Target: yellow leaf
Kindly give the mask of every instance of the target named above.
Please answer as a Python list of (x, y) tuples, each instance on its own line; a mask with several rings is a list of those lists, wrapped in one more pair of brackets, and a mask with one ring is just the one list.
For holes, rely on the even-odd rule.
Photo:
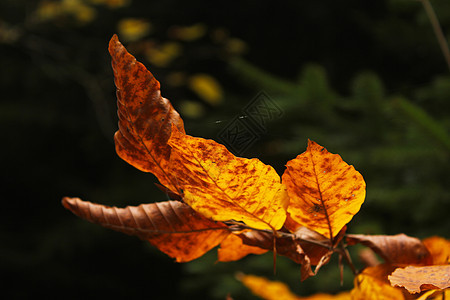
[(200, 97), (204, 100), (212, 105), (218, 105), (222, 100), (223, 91), (220, 85), (215, 78), (209, 75), (205, 74), (196, 74), (191, 77), (189, 81), (189, 87)]
[(185, 41), (193, 41), (198, 39), (204, 36), (207, 30), (207, 28), (204, 24), (200, 23), (189, 26), (174, 26), (169, 29), (169, 35), (170, 37)]
[(332, 239), (352, 218), (359, 210), (365, 198), (365, 183), (362, 175), (351, 166), (344, 162), (339, 155), (330, 153), (325, 148), (310, 140), (306, 151), (287, 163), (287, 168), (282, 177), (290, 198), (289, 212), (291, 217), (298, 223)]
[(252, 291), (252, 293), (264, 299), (269, 300), (350, 300), (350, 292), (342, 292), (336, 295), (326, 294), (321, 293), (310, 296), (305, 297), (301, 297), (296, 295), (290, 291), (289, 287), (285, 284), (281, 282), (277, 281), (271, 281), (263, 277), (256, 276), (252, 275), (239, 275), (238, 278), (244, 285)]
[(145, 53), (147, 60), (153, 64), (160, 67), (164, 67), (170, 64), (182, 51), (181, 47), (178, 43), (174, 42), (168, 42), (161, 45), (152, 47), (147, 49)]
[(149, 33), (151, 29), (151, 23), (144, 19), (127, 18), (119, 21), (118, 25), (118, 29), (119, 33), (124, 40), (129, 41), (136, 41), (140, 39)]
[(392, 287), (389, 283), (387, 279), (388, 274), (392, 272), (394, 268), (390, 265), (382, 264), (374, 267), (370, 267), (366, 268), (363, 272), (357, 275), (354, 280), (354, 288), (351, 292), (352, 300), (369, 300), (373, 299), (380, 300), (400, 300), (404, 299), (401, 289)]
[(184, 201), (195, 210), (203, 215), (216, 221), (241, 221), (251, 227), (258, 229), (280, 229), (286, 218), (286, 210), (289, 200), (285, 187), (280, 182), (280, 177), (272, 167), (264, 164), (257, 159), (248, 159), (236, 157), (222, 145), (214, 141), (189, 136), (179, 132), (176, 128), (172, 126), (172, 134), (168, 143), (172, 149), (170, 161), (171, 168), (170, 173), (184, 194)]
[(247, 245), (243, 244), (242, 239), (234, 234), (230, 234), (225, 240), (221, 242), (220, 247), (218, 250), (218, 261), (225, 262), (234, 261), (239, 260), (249, 254), (262, 254), (267, 252), (268, 250), (257, 247)]

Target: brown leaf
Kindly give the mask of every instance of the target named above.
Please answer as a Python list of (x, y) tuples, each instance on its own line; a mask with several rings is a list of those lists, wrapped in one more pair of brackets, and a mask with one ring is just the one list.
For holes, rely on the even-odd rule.
[(281, 184), (279, 176), (273, 168), (257, 159), (249, 159), (237, 157), (231, 153), (222, 145), (212, 140), (194, 137), (180, 133), (174, 126), (169, 144), (172, 148), (171, 161), (171, 175), (177, 179), (177, 183), (183, 191), (183, 200), (196, 211), (209, 218), (218, 221), (228, 221), (232, 220), (244, 222), (248, 226), (258, 229), (280, 229), (286, 220), (286, 209), (289, 203), (289, 199), (285, 187)]
[(344, 162), (339, 155), (330, 153), (326, 149), (314, 142), (309, 140), (307, 150), (286, 164), (287, 168), (282, 177), (282, 182), (286, 185), (290, 199), (288, 210), (291, 216), (296, 222), (313, 230), (324, 236), (328, 237), (332, 240), (338, 233), (352, 218), (359, 210), (365, 198), (365, 183), (362, 175), (351, 166)]
[(400, 300), (405, 299), (401, 290), (397, 288), (392, 287), (388, 281), (387, 276), (395, 269), (390, 265), (382, 264), (374, 267), (370, 267), (366, 268), (363, 272), (357, 275), (354, 280), (354, 287), (351, 294), (353, 300), (369, 300), (373, 299), (380, 300)]
[(227, 226), (222, 223), (214, 222), (207, 219), (198, 214), (185, 204), (178, 201), (169, 201), (147, 204), (143, 204), (136, 207), (129, 206), (125, 208), (108, 207), (103, 205), (95, 204), (76, 198), (70, 198), (66, 197), (62, 201), (65, 208), (71, 211), (76, 215), (89, 221), (111, 229), (131, 235), (137, 236), (143, 240), (147, 240), (161, 251), (173, 258), (178, 262), (186, 262), (198, 258), (220, 243), (229, 233)]
[(450, 287), (450, 265), (435, 265), (433, 266), (408, 266), (405, 268), (398, 268), (388, 277), (392, 286), (399, 286), (404, 287), (411, 293), (419, 293), (426, 290), (439, 289), (445, 289)]
[(422, 264), (432, 264), (432, 259), (430, 254), (425, 246), (419, 239), (402, 234), (392, 235), (393, 236), (385, 235), (373, 235), (347, 234), (347, 241), (349, 245), (353, 245), (357, 243), (360, 243), (371, 248), (375, 252), (381, 256), (386, 262), (397, 265)]
[[(288, 236), (282, 236), (276, 237), (276, 250), (277, 254), (285, 256), (289, 258), (295, 262), (302, 265), (301, 270), (301, 279), (302, 281), (310, 277), (315, 275), (311, 269), (311, 265), (309, 257), (305, 253), (302, 248), (299, 241), (294, 239), (294, 236)], [(243, 243), (251, 246), (255, 246), (259, 247), (263, 249), (272, 250), (274, 249), (273, 244), (274, 240), (272, 232), (258, 231), (247, 231), (238, 235), (242, 238)]]
[[(328, 238), (314, 231), (295, 222), (288, 214), (284, 227), (294, 234), (295, 238), (300, 244), (300, 245), (306, 254), (310, 259), (312, 265), (322, 265), (325, 260), (325, 256), (329, 256), (331, 245)], [(342, 239), (346, 231), (346, 226), (345, 226), (334, 239), (333, 242), (333, 246), (336, 246)], [(316, 244), (313, 242), (319, 242), (325, 245), (328, 245), (328, 247), (324, 247)]]
[(262, 254), (267, 252), (268, 250), (259, 247), (251, 246), (243, 244), (242, 239), (234, 234), (230, 234), (226, 239), (222, 241), (218, 250), (218, 261), (222, 262), (226, 262), (239, 260), (249, 254)]
[(112, 64), (117, 92), (117, 99), (119, 122), (119, 129), (115, 134), (116, 153), (125, 161), (142, 171), (153, 173), (161, 183), (175, 193), (179, 191), (174, 181), (168, 176), (167, 172), (171, 149), (167, 144), (171, 132), (172, 124), (176, 126), (180, 132), (184, 132), (184, 126), (182, 120), (169, 101), (161, 96), (159, 83), (149, 71), (128, 52), (118, 39), (116, 34), (111, 39), (109, 45), (109, 51), (112, 58)]

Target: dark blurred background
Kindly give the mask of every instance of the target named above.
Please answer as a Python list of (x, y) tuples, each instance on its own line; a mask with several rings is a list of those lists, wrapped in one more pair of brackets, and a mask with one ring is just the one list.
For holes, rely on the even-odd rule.
[[(217, 263), (215, 250), (192, 263), (178, 264), (147, 243), (81, 220), (63, 208), (60, 201), (63, 196), (75, 196), (101, 204), (124, 206), (166, 200), (167, 196), (155, 187), (155, 177), (132, 168), (114, 153), (113, 135), (117, 128), (115, 89), (107, 47), (110, 37), (116, 32), (129, 51), (147, 66), (161, 83), (163, 96), (168, 97), (184, 119), (187, 132), (191, 135), (215, 139), (230, 121), (242, 115), (242, 109), (262, 90), (283, 112), (282, 117), (266, 124), (265, 131), (241, 156), (259, 158), (282, 174), (286, 162), (305, 151), (308, 137), (338, 154), (363, 174), (367, 184), (367, 196), (360, 212), (349, 225), (348, 233), (389, 234), (404, 233), (422, 238), (437, 235), (449, 238), (450, 80), (449, 71), (421, 2), (405, 0), (353, 1), (241, 1), (237, 2), (102, 0), (1, 0), (0, 5), (0, 81), (2, 93), (0, 107), (2, 174), (0, 264), (4, 299), (52, 298), (77, 299), (111, 298), (182, 299), (225, 299), (227, 293), (236, 299), (255, 299), (235, 278), (236, 272), (250, 273), (286, 282), (300, 296), (322, 291), (331, 293), (352, 288), (352, 277), (346, 269), (344, 286), (340, 288), (337, 264), (334, 260), (315, 277), (301, 284), (299, 266), (280, 256), (277, 265), (277, 275), (273, 275), (271, 254), (249, 257), (235, 263)], [(450, 34), (450, 1), (432, 0), (432, 4), (448, 40)], [(351, 250), (356, 262), (356, 250)]]

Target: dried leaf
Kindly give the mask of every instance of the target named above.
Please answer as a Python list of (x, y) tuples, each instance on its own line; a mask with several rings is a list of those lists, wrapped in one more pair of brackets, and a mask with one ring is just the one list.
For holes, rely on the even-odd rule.
[(110, 41), (109, 46), (117, 91), (117, 99), (119, 122), (119, 129), (115, 134), (116, 153), (125, 161), (142, 171), (153, 173), (161, 183), (173, 192), (178, 193), (178, 188), (169, 176), (167, 172), (171, 149), (167, 144), (171, 132), (172, 124), (176, 126), (179, 131), (184, 133), (184, 126), (182, 120), (169, 101), (161, 96), (159, 83), (147, 69), (131, 55), (119, 41), (115, 34)]
[(354, 287), (351, 293), (352, 300), (368, 300), (372, 299), (383, 300), (398, 300), (405, 299), (401, 290), (397, 288), (392, 287), (388, 281), (387, 276), (395, 269), (390, 265), (382, 264), (374, 267), (370, 267), (366, 268), (363, 272), (357, 275), (354, 280)]
[(249, 254), (262, 254), (267, 252), (268, 250), (259, 247), (251, 246), (244, 244), (243, 243), (241, 238), (234, 234), (230, 234), (226, 239), (222, 241), (218, 250), (218, 261), (223, 262), (235, 261), (241, 259)]
[[(311, 265), (315, 265), (319, 266), (319, 264), (324, 262), (325, 256), (329, 255), (329, 253), (331, 246), (336, 246), (342, 239), (346, 231), (346, 225), (334, 239), (332, 245), (331, 244), (328, 238), (314, 231), (295, 222), (288, 213), (284, 227), (294, 234), (300, 245), (306, 254), (310, 259)], [(319, 242), (329, 246), (328, 247), (324, 247), (316, 244), (313, 242)]]
[(369, 235), (349, 234), (347, 237), (347, 241), (349, 245), (353, 245), (357, 243), (360, 243), (371, 248), (375, 252), (381, 256), (386, 262), (398, 265), (421, 264), (431, 264), (432, 260), (430, 253), (425, 246), (419, 239), (402, 234), (392, 235), (393, 236), (385, 235)]
[[(279, 236), (275, 238), (276, 248), (276, 253), (287, 257), (299, 264), (301, 264), (301, 280), (303, 281), (311, 276), (314, 276), (315, 274), (311, 269), (311, 265), (309, 257), (305, 253), (302, 248), (299, 241), (295, 240), (293, 236)], [(270, 250), (274, 249), (273, 241), (274, 243), (273, 232), (255, 231), (246, 231), (238, 235), (242, 238), (243, 243), (252, 246), (256, 246), (265, 249)]]
[(359, 210), (365, 198), (365, 183), (363, 177), (351, 166), (344, 162), (339, 155), (330, 153), (324, 148), (312, 141), (308, 141), (308, 147), (306, 151), (287, 163), (287, 168), (282, 177), (283, 181), (287, 188), (290, 199), (290, 204), (288, 210), (291, 216), (296, 222), (332, 239), (352, 218)]
[(264, 164), (257, 159), (248, 159), (236, 157), (222, 145), (214, 141), (189, 136), (181, 133), (173, 127), (173, 132), (168, 144), (172, 147), (171, 164), (171, 175), (175, 177), (184, 194), (183, 200), (195, 210), (208, 218), (218, 221), (227, 221), (232, 220), (241, 221), (251, 227), (258, 229), (280, 229), (286, 218), (286, 210), (289, 200), (285, 187), (280, 182), (280, 177), (272, 167)]
[(239, 275), (238, 278), (244, 285), (252, 291), (252, 293), (264, 299), (271, 300), (350, 300), (350, 292), (342, 292), (336, 295), (326, 294), (321, 293), (310, 296), (305, 297), (301, 297), (296, 295), (290, 291), (289, 287), (285, 284), (281, 282), (277, 281), (271, 281), (263, 277), (256, 276), (252, 275)]
[(450, 241), (440, 237), (436, 236), (425, 239), (422, 242), (426, 247), (429, 251), (432, 257), (434, 266), (435, 265), (440, 264), (446, 264), (450, 263)]
[(224, 224), (211, 221), (198, 214), (185, 204), (178, 201), (169, 201), (147, 204), (143, 204), (136, 207), (129, 206), (125, 208), (108, 207), (103, 205), (95, 204), (76, 198), (66, 198), (62, 201), (65, 208), (71, 211), (76, 215), (89, 221), (111, 229), (131, 235), (137, 236), (143, 240), (147, 240), (161, 251), (173, 258), (178, 262), (186, 262), (198, 258), (220, 243), (230, 233)]
[(411, 293), (419, 293), (422, 291), (436, 289), (445, 289), (450, 287), (450, 265), (436, 265), (432, 266), (409, 266), (405, 268), (398, 268), (389, 276), (389, 280), (392, 286), (399, 286), (404, 287)]

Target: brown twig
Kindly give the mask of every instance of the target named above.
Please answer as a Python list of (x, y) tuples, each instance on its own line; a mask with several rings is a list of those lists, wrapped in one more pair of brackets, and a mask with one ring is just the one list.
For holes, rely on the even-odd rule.
[(450, 52), (448, 44), (446, 39), (444, 35), (438, 19), (434, 10), (429, 0), (420, 0), (422, 3), (424, 7), (426, 13), (430, 20), (432, 27), (437, 39), (446, 62), (449, 69), (450, 71)]

